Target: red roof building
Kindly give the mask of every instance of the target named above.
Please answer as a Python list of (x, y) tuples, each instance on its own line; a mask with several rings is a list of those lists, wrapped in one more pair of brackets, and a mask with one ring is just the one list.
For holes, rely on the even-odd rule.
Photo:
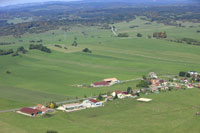
[(96, 87), (107, 86), (111, 85), (109, 83), (105, 81), (100, 81), (102, 82), (96, 82), (91, 85), (91, 86)]
[(94, 99), (90, 99), (89, 101), (93, 103), (97, 103), (98, 101)]
[(122, 91), (118, 90), (116, 90), (115, 93), (118, 94), (122, 94)]
[(33, 116), (34, 116), (41, 113), (41, 111), (36, 109), (28, 108), (26, 107), (19, 110), (19, 111), (26, 114)]

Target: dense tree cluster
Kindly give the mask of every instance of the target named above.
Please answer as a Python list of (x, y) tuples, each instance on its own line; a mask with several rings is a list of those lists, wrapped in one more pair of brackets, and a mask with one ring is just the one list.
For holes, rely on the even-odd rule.
[(168, 41), (179, 43), (185, 43), (191, 45), (195, 45), (200, 46), (200, 41), (194, 40), (196, 39), (188, 38), (184, 38), (180, 39), (171, 39)]
[[(118, 3), (109, 3), (100, 5), (96, 3), (91, 3), (87, 4), (85, 3), (73, 5), (74, 4), (66, 4), (62, 3), (62, 8), (57, 8), (61, 5), (57, 3), (57, 6), (53, 5), (53, 9), (51, 4), (43, 5), (46, 10), (42, 10), (40, 6), (24, 7), (22, 11), (17, 9), (13, 10), (1, 11), (0, 16), (2, 20), (0, 20), (0, 36), (11, 35), (15, 37), (19, 37), (24, 34), (28, 32), (29, 33), (42, 33), (51, 30), (59, 29), (60, 28), (67, 32), (69, 31), (71, 26), (75, 25), (82, 26), (80, 25), (93, 26), (99, 26), (103, 29), (111, 29), (110, 25), (115, 23), (124, 21), (128, 22), (136, 18), (134, 16), (146, 16), (141, 19), (149, 21), (154, 21), (165, 24), (165, 25), (182, 26), (179, 22), (178, 24), (177, 21), (181, 21), (200, 22), (199, 7), (198, 5), (191, 5), (175, 6), (167, 5), (160, 7), (161, 6), (138, 7), (129, 3), (122, 5)], [(6, 22), (8, 19), (13, 20), (16, 16), (24, 21), (20, 23), (15, 23), (15, 24)], [(34, 21), (25, 21), (29, 18), (34, 18)], [(133, 28), (138, 27), (133, 25), (129, 28)], [(150, 24), (148, 21), (144, 24)], [(70, 6), (73, 8), (68, 8)], [(65, 10), (62, 9), (65, 8)]]
[(156, 38), (167, 38), (167, 36), (166, 32), (155, 32), (154, 34), (153, 32), (153, 37)]
[(0, 55), (8, 55), (14, 53), (13, 49), (5, 50), (0, 49)]
[(0, 45), (10, 45), (15, 44), (15, 42), (0, 42)]
[(29, 48), (30, 50), (37, 49), (44, 52), (49, 53), (51, 53), (51, 50), (45, 46), (41, 45), (43, 44), (39, 44), (33, 45), (35, 44), (30, 44)]

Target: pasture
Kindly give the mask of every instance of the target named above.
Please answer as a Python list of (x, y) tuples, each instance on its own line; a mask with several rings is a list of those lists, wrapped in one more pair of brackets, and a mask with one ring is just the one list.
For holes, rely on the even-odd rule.
[(189, 89), (185, 90), (181, 90), (169, 92), (169, 91), (158, 94), (152, 94), (148, 96), (141, 96), (143, 97), (152, 98), (153, 100), (149, 103), (145, 103), (139, 102), (131, 98), (129, 99), (117, 100), (106, 103), (104, 107), (88, 109), (76, 112), (70, 113), (56, 112), (56, 114), (45, 117), (38, 117), (32, 118), (18, 114), (14, 113), (0, 113), (0, 132), (3, 133), (11, 132), (18, 133), (44, 133), (48, 130), (52, 130), (57, 131), (60, 133), (64, 133), (69, 132), (78, 133), (82, 132), (83, 133), (109, 133), (113, 132), (118, 133), (128, 133), (139, 132), (144, 133), (148, 132), (153, 133), (189, 133), (198, 133), (200, 129), (199, 125), (200, 123), (200, 117), (195, 115), (196, 112), (199, 111), (199, 103), (200, 91), (199, 89)]
[[(105, 30), (95, 26), (87, 27), (88, 26), (71, 27), (71, 30), (67, 32), (60, 30), (49, 31), (45, 33), (37, 34), (25, 34), (20, 39), (9, 36), (5, 37), (0, 37), (1, 42), (17, 42), (13, 45), (0, 46), (0, 49), (7, 49), (11, 48), (16, 49), (20, 46), (24, 46), (27, 50), (31, 40), (43, 40), (42, 44), (48, 47), (52, 50), (51, 54), (46, 53), (36, 50), (29, 50), (27, 54), (22, 54), (21, 56), (13, 57), (10, 55), (4, 56), (0, 56), (0, 92), (0, 102), (5, 106), (1, 106), (0, 109), (8, 109), (17, 107), (30, 106), (39, 103), (43, 103), (50, 100), (59, 101), (70, 99), (74, 99), (76, 97), (91, 96), (119, 89), (121, 90), (125, 89), (129, 86), (135, 88), (137, 81), (133, 81), (125, 84), (119, 84), (111, 87), (95, 88), (86, 87), (82, 88), (76, 85), (84, 84), (88, 85), (94, 82), (103, 80), (105, 78), (115, 77), (122, 81), (141, 77), (152, 71), (162, 75), (171, 74), (178, 74), (179, 71), (183, 71), (194, 70), (199, 71), (200, 64), (199, 60), (200, 52), (199, 54), (200, 47), (177, 43), (168, 41), (164, 39), (147, 39), (147, 35), (151, 35), (155, 32), (162, 31), (166, 31), (169, 39), (172, 38), (180, 38), (187, 37), (199, 40), (196, 30), (199, 27), (195, 24), (193, 28), (183, 27), (164, 26), (163, 24), (158, 24), (152, 23), (147, 25), (145, 21), (138, 18), (137, 19), (128, 23), (126, 22), (115, 24), (118, 33), (128, 32), (130, 36), (126, 38), (115, 37), (110, 30)], [(91, 54), (82, 52), (83, 48), (88, 48), (93, 51)], [(71, 45), (76, 36), (78, 44), (77, 48)], [(54, 47), (55, 43), (68, 48), (68, 49)], [(142, 33), (143, 37), (139, 38), (135, 37), (137, 33)], [(128, 28), (132, 25), (139, 25), (136, 29)], [(10, 70), (11, 74), (5, 72)]]

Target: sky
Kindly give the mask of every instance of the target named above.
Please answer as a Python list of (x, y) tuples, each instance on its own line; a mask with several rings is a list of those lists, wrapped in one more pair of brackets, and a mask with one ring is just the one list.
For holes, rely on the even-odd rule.
[(81, 1), (79, 0), (0, 0), (0, 6), (14, 5), (18, 4), (31, 3), (41, 2), (56, 1)]
[[(82, 1), (80, 0), (0, 0), (0, 6), (14, 5), (18, 4), (31, 3), (41, 2), (56, 1)], [(153, 2), (158, 1), (174, 1), (172, 0), (148, 0), (151, 1), (155, 1)], [(194, 1), (199, 2), (200, 0), (186, 0), (189, 1)], [(133, 0), (123, 0), (126, 1), (135, 1)], [(175, 0), (178, 1), (186, 1), (184, 0)], [(141, 0), (135, 0), (138, 1), (143, 1)], [(101, 1), (105, 1), (107, 0), (103, 0)]]

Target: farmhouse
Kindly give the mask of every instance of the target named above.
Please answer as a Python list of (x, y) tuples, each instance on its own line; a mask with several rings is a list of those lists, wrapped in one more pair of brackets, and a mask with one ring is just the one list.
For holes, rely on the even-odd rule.
[(48, 108), (41, 104), (39, 104), (33, 109), (36, 109), (42, 111), (43, 115), (44, 113), (53, 112), (53, 109)]
[(97, 87), (110, 86), (110, 83), (105, 81), (100, 81), (102, 82), (96, 82), (91, 84), (92, 87)]
[(35, 109), (24, 107), (26, 108), (23, 108), (18, 111), (17, 112), (21, 114), (23, 114), (29, 116), (35, 116), (39, 114), (42, 114), (42, 111)]
[(114, 91), (111, 95), (114, 97), (117, 95), (119, 99), (125, 98), (124, 97), (124, 96), (122, 92), (123, 91), (118, 90), (116, 91)]

